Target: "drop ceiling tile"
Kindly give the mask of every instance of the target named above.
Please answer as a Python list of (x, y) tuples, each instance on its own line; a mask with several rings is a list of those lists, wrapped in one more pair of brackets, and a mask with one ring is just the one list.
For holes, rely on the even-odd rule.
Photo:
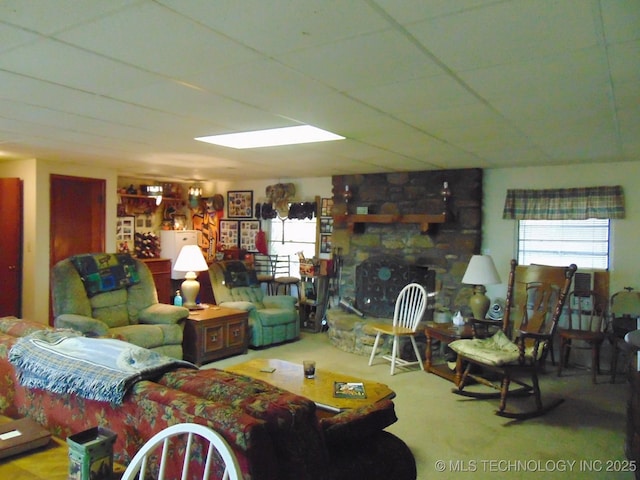
[(100, 134), (111, 137), (115, 142), (120, 136), (134, 138), (140, 135), (140, 132), (130, 126), (124, 126), (114, 123), (106, 122), (88, 117), (69, 113), (65, 113), (49, 109), (25, 105), (10, 101), (4, 100), (0, 100), (0, 109), (3, 117), (26, 122), (31, 122), (38, 125), (48, 126), (81, 132)]
[(511, 167), (549, 164), (553, 161), (544, 151), (538, 148), (533, 147), (531, 148), (501, 148), (497, 150), (487, 150), (484, 157), (490, 159), (489, 162), (492, 166), (500, 167), (505, 166), (513, 166)]
[(211, 69), (212, 64), (220, 67), (257, 58), (257, 54), (249, 49), (201, 25), (154, 3), (145, 2), (68, 30), (56, 36), (61, 40), (98, 53), (102, 55), (142, 69), (162, 74), (171, 78), (183, 78)]
[(108, 94), (112, 91), (128, 87), (142, 86), (158, 80), (156, 76), (129, 66), (124, 65), (102, 57), (96, 56), (82, 50), (50, 40), (42, 40), (35, 43), (15, 49), (0, 56), (0, 69), (11, 71), (32, 78), (88, 92), (93, 92), (99, 94)]
[(477, 102), (472, 104), (459, 105), (425, 110), (419, 110), (402, 113), (402, 119), (406, 122), (416, 127), (437, 137), (441, 136), (443, 132), (459, 129), (473, 129), (477, 126), (486, 125), (504, 124), (505, 120), (499, 113), (488, 105)]
[(281, 111), (298, 98), (307, 98), (334, 93), (331, 89), (317, 81), (299, 73), (278, 62), (268, 59), (259, 60), (226, 67), (217, 68), (204, 74), (189, 78), (189, 82), (213, 93), (223, 93), (226, 97), (273, 112)]
[(391, 118), (367, 105), (342, 93), (332, 93), (327, 95), (299, 96), (292, 95), (289, 102), (280, 106), (279, 114), (285, 117), (295, 119), (333, 132), (351, 138), (357, 138), (359, 132), (365, 131), (370, 128), (377, 128), (381, 122), (386, 122)]
[(427, 2), (405, 2), (394, 0), (375, 0), (377, 4), (397, 21), (402, 24), (410, 24), (429, 19), (457, 14), (465, 11), (488, 6), (492, 4), (501, 2), (504, 0), (430, 0)]
[(240, 126), (249, 129), (271, 128), (291, 125), (291, 122), (247, 104), (222, 97), (213, 93), (188, 87), (171, 81), (161, 81), (146, 86), (140, 89), (127, 89), (114, 94), (119, 100), (179, 116), (206, 121), (203, 125), (218, 125), (225, 128), (225, 131), (194, 132), (194, 136), (210, 135), (218, 133), (228, 133)]
[(437, 75), (429, 77), (424, 77), (396, 83), (359, 89), (351, 93), (352, 96), (373, 107), (391, 113), (410, 111), (436, 109), (454, 105), (463, 105), (477, 102), (477, 98), (473, 95), (452, 77), (447, 75)]
[(0, 23), (0, 54), (1, 54), (14, 48), (31, 42), (37, 41), (40, 37), (23, 29)]
[(383, 85), (442, 73), (441, 68), (428, 58), (404, 37), (392, 30), (365, 35), (333, 43), (278, 56), (276, 58), (297, 71), (310, 76), (340, 91), (351, 91), (377, 85)]
[(456, 72), (521, 61), (534, 58), (542, 58), (594, 46), (598, 43), (590, 2), (542, 2), (535, 0), (523, 0), (496, 3), (483, 8), (472, 9), (456, 14), (410, 25), (408, 29), (427, 49)]
[[(534, 97), (542, 100), (551, 96), (581, 95), (584, 87), (604, 89), (608, 84), (607, 62), (603, 50), (599, 48), (592, 48), (570, 54), (547, 58), (537, 61), (529, 61), (463, 72), (460, 76), (479, 96), (490, 101), (497, 99), (505, 99), (510, 98), (514, 101)], [(590, 90), (587, 95), (591, 94)]]
[(240, 2), (233, 0), (202, 0), (185, 2), (181, 0), (160, 0), (161, 3), (250, 47), (269, 56), (275, 56), (285, 53), (334, 42), (387, 28), (386, 20), (369, 7), (368, 2), (360, 0), (353, 0), (346, 2), (338, 0), (306, 0), (302, 2), (293, 2), (289, 0), (244, 0)]
[(631, 83), (640, 84), (640, 40), (611, 45), (608, 50), (609, 64), (610, 62), (611, 75), (614, 87), (624, 83)]
[(75, 0), (63, 0), (27, 2), (23, 0), (3, 0), (0, 4), (0, 17), (2, 21), (27, 28), (34, 31), (40, 32), (45, 35), (51, 34), (69, 27), (104, 15), (108, 13), (122, 8), (133, 3), (129, 0), (117, 0), (84, 2), (80, 3)]
[(635, 0), (600, 0), (600, 4), (606, 39), (609, 43), (623, 42), (640, 38), (640, 3)]

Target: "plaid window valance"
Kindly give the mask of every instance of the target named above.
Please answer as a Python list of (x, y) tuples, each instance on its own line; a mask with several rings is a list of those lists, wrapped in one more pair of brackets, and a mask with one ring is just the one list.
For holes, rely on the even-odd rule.
[(615, 219), (624, 218), (625, 214), (623, 190), (621, 186), (602, 186), (598, 187), (535, 190), (525, 189), (513, 189), (507, 190), (503, 214), (503, 219), (550, 220), (582, 220), (590, 218), (609, 219)]

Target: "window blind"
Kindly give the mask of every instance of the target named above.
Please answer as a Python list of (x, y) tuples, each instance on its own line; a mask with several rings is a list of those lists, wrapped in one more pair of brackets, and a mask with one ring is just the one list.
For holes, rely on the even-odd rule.
[(581, 269), (608, 269), (610, 220), (606, 219), (589, 219), (585, 220), (520, 220), (519, 224), (518, 247), (518, 261), (520, 265), (538, 264), (562, 266), (574, 263)]

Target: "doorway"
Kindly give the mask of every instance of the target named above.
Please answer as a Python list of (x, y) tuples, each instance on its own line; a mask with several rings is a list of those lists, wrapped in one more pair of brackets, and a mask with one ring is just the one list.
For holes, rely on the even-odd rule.
[[(51, 175), (50, 180), (50, 268), (60, 261), (73, 255), (84, 253), (103, 252), (105, 248), (105, 217), (106, 213), (105, 200), (106, 180), (100, 179), (55, 175)], [(53, 322), (52, 312), (50, 308), (50, 323)]]
[(0, 178), (0, 216), (3, 220), (3, 231), (0, 237), (0, 278), (2, 278), (2, 288), (0, 288), (0, 316), (21, 316), (22, 268), (22, 243), (23, 221), (23, 181), (18, 178)]

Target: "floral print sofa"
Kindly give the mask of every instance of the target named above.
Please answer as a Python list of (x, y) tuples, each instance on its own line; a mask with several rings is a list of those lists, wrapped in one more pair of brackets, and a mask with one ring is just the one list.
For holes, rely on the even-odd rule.
[(232, 447), (238, 459), (245, 480), (322, 479), (416, 479), (415, 460), (406, 444), (383, 428), (397, 421), (393, 403), (387, 400), (362, 409), (348, 411), (331, 417), (317, 419), (314, 402), (260, 381), (216, 369), (198, 370), (178, 368), (163, 374), (154, 381), (144, 380), (137, 382), (126, 395), (121, 405), (85, 399), (73, 394), (56, 394), (45, 390), (24, 388), (17, 380), (15, 369), (8, 359), (9, 351), (17, 338), (47, 327), (41, 324), (12, 317), (2, 317), (0, 321), (0, 414), (15, 418), (26, 416), (33, 418), (61, 438), (97, 426), (104, 426), (117, 433), (114, 455), (116, 461), (126, 465), (140, 447), (154, 434), (173, 423), (192, 422), (206, 425), (221, 433)]

